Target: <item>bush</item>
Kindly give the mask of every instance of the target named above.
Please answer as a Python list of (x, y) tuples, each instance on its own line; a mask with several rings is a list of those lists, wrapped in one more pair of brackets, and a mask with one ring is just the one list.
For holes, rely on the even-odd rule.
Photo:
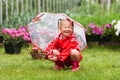
[[(110, 28), (105, 28), (106, 24), (107, 26), (110, 25), (113, 20), (119, 20), (119, 18), (120, 14), (110, 13), (112, 14), (106, 14), (97, 16), (95, 15), (85, 15), (87, 16), (74, 15), (73, 13), (72, 18), (80, 23), (88, 30), (87, 33), (87, 40), (100, 41), (101, 38), (101, 41), (120, 41), (120, 36), (116, 36), (115, 33), (116, 30), (114, 30), (114, 25), (111, 25), (113, 26), (109, 29)], [(92, 23), (93, 23), (97, 26), (98, 26), (99, 29), (101, 26), (101, 30), (104, 25), (104, 30), (103, 28), (104, 32), (102, 35), (95, 35), (97, 34), (93, 35), (92, 32), (90, 32), (88, 28), (89, 28), (88, 25), (89, 24)]]

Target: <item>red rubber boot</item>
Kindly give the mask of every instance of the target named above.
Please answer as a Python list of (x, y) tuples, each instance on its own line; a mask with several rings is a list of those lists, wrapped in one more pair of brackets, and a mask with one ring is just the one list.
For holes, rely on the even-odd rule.
[(79, 62), (81, 61), (73, 61), (71, 62), (72, 64), (72, 70), (73, 72), (79, 70), (80, 66), (79, 68)]
[(63, 62), (59, 61), (56, 61), (55, 64), (55, 68), (54, 66), (53, 70), (60, 70), (64, 68), (64, 66)]

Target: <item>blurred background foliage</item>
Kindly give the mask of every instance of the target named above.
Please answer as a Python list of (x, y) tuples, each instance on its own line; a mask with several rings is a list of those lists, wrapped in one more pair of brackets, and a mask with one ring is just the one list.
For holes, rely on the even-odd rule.
[[(1, 0), (2, 2), (2, 24), (0, 24), (7, 27), (7, 24), (12, 25), (12, 27), (16, 27), (16, 25), (24, 25), (28, 23), (34, 17), (39, 13), (42, 12), (62, 13), (66, 13), (66, 14), (79, 22), (85, 26), (89, 23), (92, 22), (93, 22), (99, 25), (106, 23), (111, 22), (111, 20), (116, 19), (118, 20), (120, 15), (120, 3), (117, 2), (118, 1), (120, 2), (120, 0), (5, 0)], [(109, 1), (111, 2), (109, 3), (108, 1)]]
[(66, 14), (83, 25), (86, 28), (88, 28), (88, 24), (90, 23), (94, 23), (99, 26), (112, 22), (112, 20), (120, 20), (120, 0), (0, 0), (2, 3), (0, 3), (1, 4), (2, 4), (2, 20), (0, 24), (1, 25), (0, 27), (18, 27), (22, 25), (22, 26), (26, 26), (38, 13), (42, 12), (59, 13), (64, 13)]

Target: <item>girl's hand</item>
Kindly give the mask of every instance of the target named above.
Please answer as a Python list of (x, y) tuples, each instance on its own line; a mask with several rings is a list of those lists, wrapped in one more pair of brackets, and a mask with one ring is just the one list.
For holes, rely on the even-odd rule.
[(54, 62), (57, 61), (57, 57), (52, 55), (49, 55), (48, 58), (49, 60)]

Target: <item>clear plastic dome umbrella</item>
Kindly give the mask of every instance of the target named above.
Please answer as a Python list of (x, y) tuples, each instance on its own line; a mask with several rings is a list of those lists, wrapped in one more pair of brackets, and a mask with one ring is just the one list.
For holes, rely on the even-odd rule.
[(62, 13), (52, 14), (54, 13), (41, 13), (37, 15), (28, 25), (28, 30), (30, 35), (31, 41), (33, 45), (38, 47), (40, 49), (44, 51), (50, 42), (56, 38), (58, 36), (59, 32), (58, 25), (59, 25), (58, 23), (59, 19), (65, 19), (67, 18), (73, 21), (74, 28), (74, 32), (76, 35), (79, 42), (80, 51), (81, 50), (82, 50), (86, 48), (87, 46), (87, 44), (85, 34), (85, 28), (79, 23), (75, 21), (66, 15)]

